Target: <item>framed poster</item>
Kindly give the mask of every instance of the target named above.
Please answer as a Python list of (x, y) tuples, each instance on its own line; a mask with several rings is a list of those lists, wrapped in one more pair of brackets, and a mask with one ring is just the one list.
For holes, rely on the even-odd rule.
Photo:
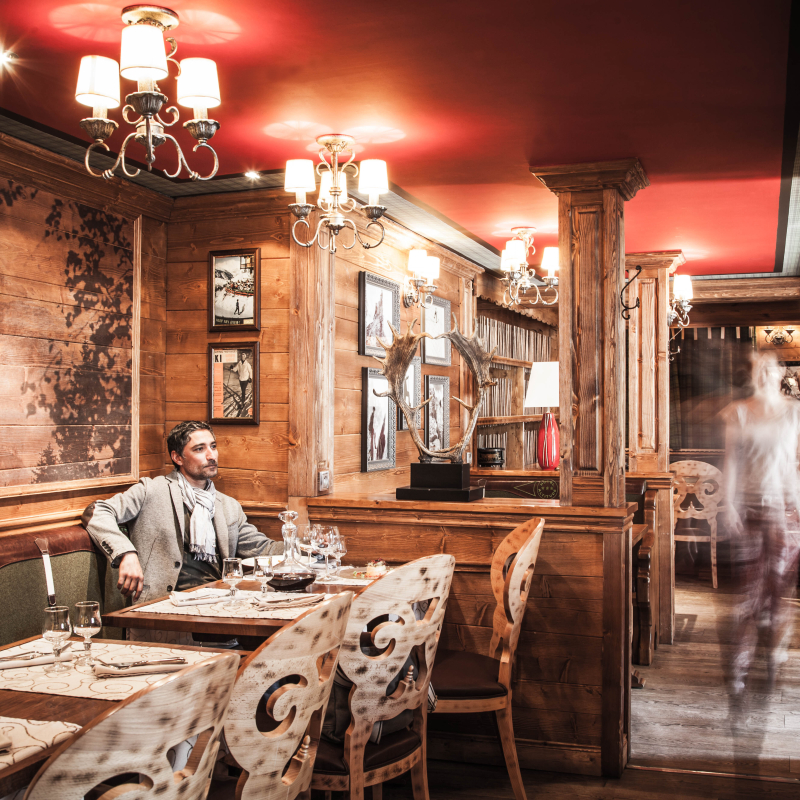
[(396, 405), (389, 397), (377, 397), (376, 393), (387, 392), (389, 388), (388, 381), (379, 369), (364, 367), (362, 371), (362, 432), (361, 436), (362, 472), (367, 472), (390, 469), (396, 467)]
[(217, 424), (226, 423), (259, 425), (259, 343), (254, 341), (242, 343), (219, 343), (209, 344), (209, 402), (208, 418), (210, 423)]
[[(420, 405), (421, 401), (421, 358), (416, 355), (412, 360), (406, 374), (403, 386), (403, 398), (405, 402), (409, 407), (413, 408)], [(397, 426), (398, 430), (408, 430), (405, 415), (397, 408)], [(419, 430), (421, 421), (421, 410), (415, 413), (415, 426)]]
[(240, 249), (209, 252), (208, 305), (208, 328), (209, 332), (252, 331), (260, 330), (260, 248)]
[(450, 447), (450, 408), (449, 377), (433, 375), (426, 375), (425, 380), (425, 387), (426, 397), (431, 398), (430, 402), (425, 406), (425, 445), (430, 450), (442, 450)]
[(384, 356), (385, 352), (378, 342), (378, 338), (390, 344), (393, 338), (388, 322), (398, 331), (400, 326), (400, 287), (398, 283), (362, 270), (359, 274), (359, 355), (376, 356)]
[[(431, 307), (423, 307), (422, 316), (422, 331), (433, 336), (437, 336), (450, 330), (450, 301), (434, 296)], [(422, 354), (424, 363), (442, 366), (451, 366), (451, 343), (449, 339), (432, 340), (425, 337), (422, 341)]]

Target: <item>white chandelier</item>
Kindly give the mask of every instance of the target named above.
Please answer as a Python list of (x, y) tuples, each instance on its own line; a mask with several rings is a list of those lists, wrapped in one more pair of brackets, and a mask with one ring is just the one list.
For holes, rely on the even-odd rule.
[[(327, 134), (317, 138), (320, 162), (315, 168), (311, 159), (295, 159), (287, 161), (285, 177), (285, 191), (296, 194), (296, 202), (288, 206), (296, 219), (292, 227), (292, 237), (297, 244), (309, 248), (316, 242), (321, 249), (336, 253), (336, 239), (345, 227), (350, 227), (354, 234), (352, 244), (342, 244), (345, 249), (352, 249), (357, 241), (366, 249), (377, 247), (383, 242), (385, 231), (380, 220), (387, 208), (379, 204), (379, 195), (389, 191), (386, 161), (371, 159), (360, 161), (360, 167), (353, 163), (355, 138), (344, 134)], [(347, 169), (351, 169), (353, 177), (359, 177), (358, 191), (370, 199), (362, 209), (370, 220), (367, 230), (376, 225), (380, 230), (380, 238), (376, 243), (364, 242), (353, 220), (343, 215), (357, 210), (355, 200), (347, 196)], [(297, 235), (298, 227), (305, 227), (309, 233), (311, 229), (307, 217), (316, 207), (322, 212), (313, 236), (303, 241)], [(320, 175), (319, 195), (316, 204), (306, 202), (306, 194), (316, 191), (316, 174)], [(340, 167), (339, 160), (349, 152), (349, 159)]]
[(505, 288), (503, 302), (508, 305), (520, 304), (520, 294), (525, 295), (529, 289), (535, 289), (535, 298), (527, 298), (532, 306), (541, 303), (546, 306), (555, 304), (558, 299), (558, 279), (555, 274), (559, 262), (558, 247), (545, 247), (541, 267), (547, 271), (547, 275), (542, 279), (545, 286), (544, 292), (550, 290), (555, 294), (550, 301), (545, 300), (540, 291), (533, 268), (528, 265), (528, 256), (536, 253), (533, 244), (535, 227), (517, 227), (512, 229), (513, 239), (507, 241), (501, 257), (501, 269), (505, 274), (504, 278)]
[[(164, 32), (179, 26), (179, 16), (170, 9), (149, 5), (135, 5), (122, 9), (122, 20), (128, 25), (122, 31), (120, 61), (96, 55), (82, 57), (76, 92), (76, 101), (93, 108), (93, 115), (80, 121), (80, 125), (94, 141), (87, 149), (85, 160), (86, 170), (94, 177), (112, 178), (118, 166), (127, 177), (138, 176), (140, 169), (129, 170), (126, 163), (126, 151), (132, 139), (144, 147), (148, 171), (152, 171), (156, 148), (170, 139), (177, 149), (178, 165), (174, 173), (163, 170), (168, 177), (175, 178), (185, 166), (191, 180), (208, 180), (216, 174), (219, 166), (217, 155), (208, 142), (220, 127), (219, 122), (208, 118), (207, 110), (221, 104), (216, 62), (203, 58), (187, 58), (178, 63), (173, 57), (177, 51), (176, 39), (167, 38), (171, 52), (165, 53)], [(165, 130), (179, 122), (179, 110), (171, 105), (165, 111), (172, 116), (171, 122), (160, 118), (161, 109), (168, 101), (156, 83), (168, 77), (168, 61), (177, 66), (177, 103), (193, 109), (194, 117), (182, 124), (197, 142), (193, 149), (206, 148), (213, 154), (214, 166), (210, 173), (203, 176), (190, 168), (177, 140)], [(108, 109), (120, 106), (120, 76), (137, 82), (137, 91), (128, 94), (122, 112), (123, 120), (136, 128), (124, 139), (114, 166), (99, 173), (92, 170), (89, 161), (91, 152), (96, 149), (110, 150), (105, 143), (118, 127), (118, 123), (108, 118)], [(131, 113), (139, 116), (134, 119), (128, 118)]]

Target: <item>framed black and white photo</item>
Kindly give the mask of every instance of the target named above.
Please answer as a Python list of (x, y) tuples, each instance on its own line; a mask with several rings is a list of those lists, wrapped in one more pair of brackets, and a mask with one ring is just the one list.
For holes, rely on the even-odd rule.
[(209, 252), (208, 305), (208, 328), (210, 332), (260, 330), (260, 248), (240, 249)]
[(375, 394), (389, 391), (388, 381), (379, 369), (364, 367), (362, 371), (362, 431), (361, 440), (362, 462), (362, 472), (391, 469), (396, 466), (396, 405), (389, 397), (379, 397)]
[(425, 380), (425, 388), (426, 398), (431, 398), (430, 402), (425, 406), (425, 445), (430, 450), (442, 450), (450, 447), (450, 406), (449, 377), (433, 375), (426, 375)]
[(362, 270), (359, 275), (359, 355), (384, 356), (385, 352), (377, 340), (380, 339), (388, 344), (392, 342), (393, 336), (389, 327), (389, 323), (398, 331), (400, 326), (400, 287), (398, 283)]
[[(408, 406), (412, 408), (419, 406), (421, 402), (421, 358), (417, 356), (413, 358), (407, 371), (403, 385), (403, 399)], [(408, 430), (408, 425), (404, 414), (398, 408), (397, 415), (398, 430)], [(421, 421), (421, 411), (416, 411), (414, 415), (415, 423), (415, 427), (419, 430)]]
[[(423, 307), (422, 316), (422, 331), (434, 336), (450, 331), (450, 324), (451, 306), (450, 301), (433, 296), (431, 307)], [(422, 354), (424, 363), (441, 366), (451, 366), (451, 342), (448, 338), (436, 339), (422, 338)]]
[(209, 344), (209, 387), (208, 412), (209, 422), (216, 424), (223, 423), (259, 425), (259, 343), (254, 341), (243, 343), (223, 343)]

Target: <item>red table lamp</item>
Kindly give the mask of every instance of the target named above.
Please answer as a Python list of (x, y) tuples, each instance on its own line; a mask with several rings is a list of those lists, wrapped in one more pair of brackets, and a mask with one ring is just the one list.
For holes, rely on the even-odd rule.
[(526, 409), (540, 407), (545, 409), (538, 431), (537, 444), (537, 456), (540, 469), (553, 470), (558, 467), (560, 452), (560, 440), (558, 424), (550, 409), (559, 407), (559, 362), (533, 362), (524, 404)]

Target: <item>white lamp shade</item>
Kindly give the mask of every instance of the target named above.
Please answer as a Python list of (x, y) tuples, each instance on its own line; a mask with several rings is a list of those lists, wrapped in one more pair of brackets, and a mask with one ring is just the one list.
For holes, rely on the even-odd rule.
[(313, 161), (309, 159), (293, 159), (286, 162), (285, 183), (285, 190), (288, 192), (311, 192), (316, 189), (315, 174)]
[(547, 408), (559, 408), (559, 362), (536, 362), (532, 364), (530, 378), (524, 402), (526, 408), (540, 407)]
[(376, 194), (385, 193), (389, 191), (387, 168), (386, 162), (382, 160), (372, 159), (368, 159), (360, 162), (359, 169), (359, 183), (358, 188), (360, 193), (365, 194)]
[(212, 108), (220, 105), (221, 100), (216, 62), (205, 58), (186, 58), (181, 61), (181, 73), (177, 79), (177, 102), (185, 107), (194, 108)]
[(501, 256), (501, 265), (500, 267), (503, 272), (511, 272), (516, 270), (517, 264), (509, 254), (507, 249), (503, 249)]
[(115, 60), (105, 57), (93, 55), (82, 57), (80, 65), (76, 93), (76, 100), (80, 103), (92, 107), (107, 108), (117, 108), (120, 103), (119, 65)]
[(673, 282), (673, 296), (676, 301), (691, 301), (693, 298), (693, 289), (690, 276), (682, 274), (683, 275), (675, 275)]
[(522, 264), (527, 262), (527, 249), (524, 242), (520, 239), (513, 239), (506, 242), (506, 246), (505, 250), (508, 254), (508, 258), (511, 259), (514, 264)]
[(440, 258), (432, 256), (427, 256), (422, 266), (421, 277), (425, 278), (429, 285), (439, 278), (440, 272)]
[(420, 249), (413, 249), (409, 252), (408, 267), (409, 272), (413, 275), (424, 275), (426, 267), (425, 262), (427, 255), (426, 250)]
[(552, 277), (559, 267), (559, 247), (544, 247), (543, 256), (541, 264), (541, 269), (547, 272), (548, 276)]
[[(322, 174), (320, 183), (319, 202), (326, 202), (332, 205), (332, 197), (331, 192), (333, 175), (331, 170), (325, 170)], [(347, 180), (345, 172), (339, 171), (339, 186), (341, 190), (339, 197), (339, 204), (343, 203), (348, 199), (347, 188)]]
[(121, 43), (120, 74), (127, 79), (138, 81), (159, 80), (168, 77), (168, 71), (163, 33), (158, 27), (147, 24), (136, 24), (125, 27), (122, 32)]

